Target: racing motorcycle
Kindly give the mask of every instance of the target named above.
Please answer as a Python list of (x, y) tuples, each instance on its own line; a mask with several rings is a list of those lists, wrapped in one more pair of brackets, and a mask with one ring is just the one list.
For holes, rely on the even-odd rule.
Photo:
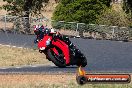
[(63, 37), (63, 38), (56, 35), (56, 33), (46, 33), (43, 38), (43, 40), (42, 38), (39, 42), (38, 40), (38, 46), (40, 53), (44, 53), (46, 56), (46, 57), (48, 60), (53, 62), (56, 66), (60, 67), (64, 67), (72, 65), (75, 65), (85, 67), (87, 65), (87, 61), (85, 56), (82, 54), (80, 50), (76, 48), (76, 46), (72, 43), (70, 41), (68, 37), (64, 36)]

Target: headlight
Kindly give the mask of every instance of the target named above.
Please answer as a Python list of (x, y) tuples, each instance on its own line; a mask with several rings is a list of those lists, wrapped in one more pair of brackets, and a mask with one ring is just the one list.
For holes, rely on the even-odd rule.
[(40, 50), (45, 50), (45, 47), (41, 47)]
[(50, 41), (51, 43), (50, 37), (46, 42), (47, 47), (49, 44), (50, 46)]

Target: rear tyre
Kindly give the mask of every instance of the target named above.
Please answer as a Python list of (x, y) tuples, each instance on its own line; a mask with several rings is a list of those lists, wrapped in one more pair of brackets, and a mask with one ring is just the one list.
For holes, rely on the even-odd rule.
[(82, 61), (82, 67), (85, 67), (87, 64), (87, 59), (85, 57)]
[(80, 66), (85, 67), (87, 64), (87, 59), (85, 58), (81, 59), (80, 59), (77, 64), (77, 66)]
[(61, 68), (62, 68), (66, 67), (66, 63), (64, 57), (60, 57), (56, 55), (53, 51), (49, 49), (48, 51), (47, 49), (47, 53), (50, 58), (51, 61), (57, 66)]
[(78, 62), (77, 61), (77, 66), (80, 66), (85, 67), (87, 64), (87, 60), (85, 56), (80, 52), (77, 52)]
[(87, 64), (87, 60), (85, 56), (84, 56), (82, 52), (81, 54), (81, 51), (74, 46), (73, 45), (70, 49), (74, 59), (71, 60), (72, 63), (73, 61), (73, 65), (75, 65), (85, 67)]

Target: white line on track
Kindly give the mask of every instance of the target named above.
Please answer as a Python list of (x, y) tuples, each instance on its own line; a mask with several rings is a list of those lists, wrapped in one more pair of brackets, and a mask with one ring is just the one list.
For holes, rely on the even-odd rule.
[(56, 66), (53, 64), (49, 65), (52, 66)]
[(16, 67), (14, 68), (18, 68), (18, 69), (23, 67)]
[(21, 47), (10, 45), (0, 44), (0, 46), (4, 46), (17, 48), (23, 48), (25, 47)]
[(56, 66), (53, 64), (46, 64), (48, 65), (41, 64), (38, 64), (34, 65), (28, 65), (16, 66), (3, 67), (0, 67), (0, 69), (9, 69), (14, 68), (12, 69), (16, 68), (18, 69), (21, 68), (25, 68), (29, 67), (29, 68), (33, 67), (33, 68), (37, 67), (46, 66)]
[(6, 68), (0, 68), (1, 69), (8, 69)]
[(35, 66), (30, 66), (33, 67), (39, 67), (37, 66), (33, 65)]

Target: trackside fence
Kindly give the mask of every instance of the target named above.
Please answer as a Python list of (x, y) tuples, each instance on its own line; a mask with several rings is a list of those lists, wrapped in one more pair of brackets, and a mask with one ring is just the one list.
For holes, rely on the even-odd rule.
[(26, 30), (30, 30), (30, 33), (28, 34), (33, 34), (33, 27), (34, 25), (38, 25), (40, 24), (47, 25), (50, 29), (51, 27), (56, 29), (61, 32), (61, 33), (66, 35), (80, 37), (78, 36), (85, 38), (104, 39), (117, 40), (124, 40), (122, 41), (132, 40), (132, 28), (128, 27), (109, 26), (107, 25), (90, 24), (89, 24), (73, 22), (57, 21), (50, 20), (45, 17), (34, 18), (32, 17), (28, 18), (29, 20), (30, 25), (29, 27), (31, 28), (27, 28), (24, 23), (25, 19), (27, 19), (27, 18), (15, 16), (5, 15), (0, 15), (0, 25), (1, 23), (0, 30), (1, 32), (5, 32), (17, 34), (25, 34)]

